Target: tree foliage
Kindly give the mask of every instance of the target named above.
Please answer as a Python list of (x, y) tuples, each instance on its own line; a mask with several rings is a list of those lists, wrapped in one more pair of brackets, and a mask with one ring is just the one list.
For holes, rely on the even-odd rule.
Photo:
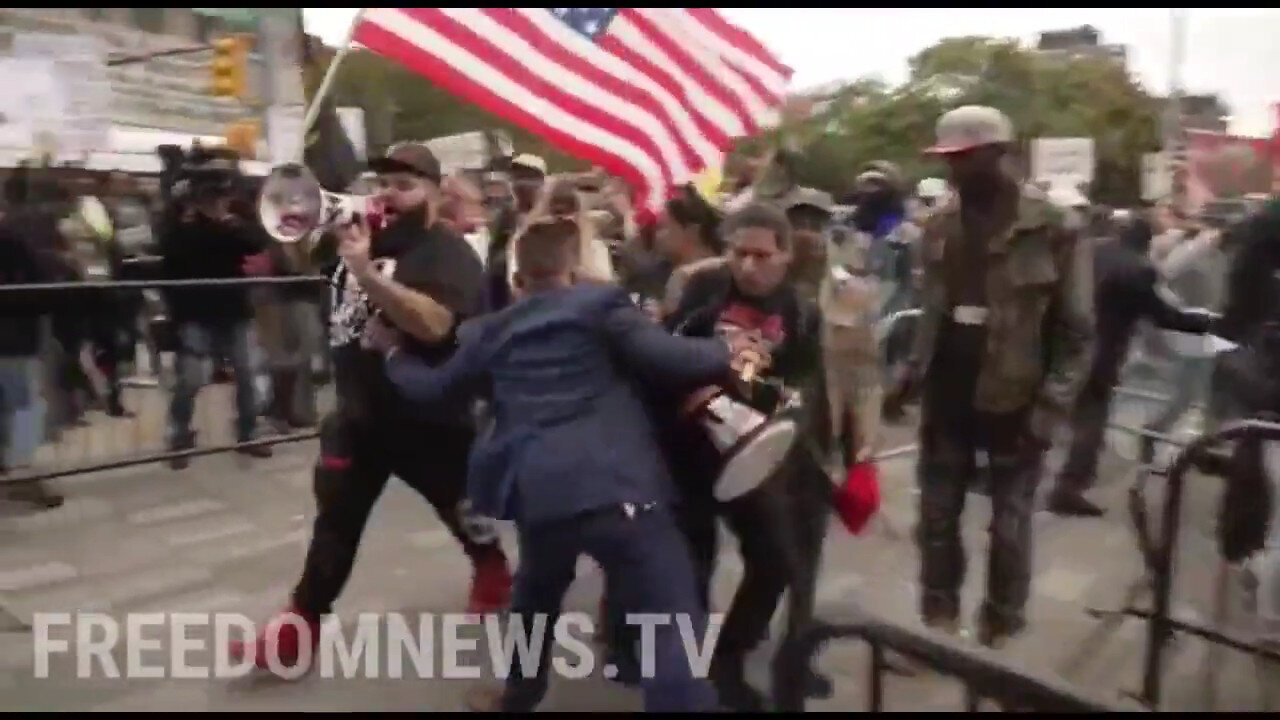
[[(1097, 172), (1091, 195), (1101, 202), (1124, 203), (1138, 199), (1142, 153), (1158, 149), (1160, 103), (1142, 90), (1121, 65), (1104, 58), (1069, 58), (1044, 55), (1020, 46), (1015, 40), (963, 36), (944, 40), (909, 59), (910, 78), (897, 88), (869, 78), (850, 82), (820, 99), (802, 120), (786, 123), (781, 131), (789, 144), (802, 148), (801, 182), (841, 195), (849, 190), (859, 169), (873, 159), (887, 159), (899, 163), (908, 177), (915, 179), (944, 172), (937, 163), (920, 152), (932, 143), (935, 121), (946, 110), (964, 104), (986, 104), (1002, 109), (1013, 120), (1023, 151), (1035, 137), (1093, 137), (1096, 143)], [(518, 151), (541, 154), (554, 170), (582, 169), (580, 163), (552, 149), (546, 142), (448, 94), (412, 72), (371, 53), (354, 50), (347, 57), (334, 86), (338, 104), (364, 107), (371, 149), (377, 150), (396, 140), (422, 139), (479, 129), (500, 128), (510, 133)], [(741, 143), (738, 154), (756, 157), (780, 139), (777, 132)]]
[[(944, 169), (920, 151), (932, 143), (936, 119), (947, 110), (965, 104), (989, 105), (1003, 110), (1015, 125), (1023, 158), (1029, 157), (1030, 140), (1039, 137), (1092, 137), (1095, 141), (1097, 168), (1091, 195), (1101, 202), (1128, 203), (1138, 199), (1142, 153), (1158, 150), (1160, 103), (1142, 90), (1121, 65), (1105, 58), (1071, 58), (1044, 55), (1021, 47), (1016, 41), (981, 37), (963, 37), (944, 40), (909, 59), (910, 77), (902, 86), (892, 88), (876, 82), (858, 81), (835, 91), (821, 109), (802, 123), (781, 129), (789, 141), (804, 147), (803, 181), (840, 194), (850, 189), (858, 170), (871, 160), (886, 159), (899, 163), (911, 179), (940, 174)], [(775, 137), (748, 144), (748, 153), (765, 143), (777, 141)]]

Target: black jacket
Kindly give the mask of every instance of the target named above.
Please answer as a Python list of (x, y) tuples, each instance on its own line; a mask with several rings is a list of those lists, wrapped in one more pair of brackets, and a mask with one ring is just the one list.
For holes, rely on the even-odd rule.
[[(199, 214), (187, 221), (165, 222), (160, 233), (160, 250), (163, 260), (163, 278), (173, 280), (243, 278), (242, 265), (247, 257), (261, 252), (267, 248), (266, 239), (257, 227), (240, 220), (222, 222), (211, 220)], [(253, 316), (248, 284), (231, 286), (170, 288), (164, 293), (171, 318), (176, 322), (231, 322), (248, 320)]]
[[(52, 253), (58, 231), (54, 214), (40, 209), (16, 209), (8, 213), (0, 222), (0, 286), (7, 286), (58, 282), (65, 279), (62, 265)], [(40, 317), (58, 309), (66, 298), (66, 293), (0, 290), (0, 357), (29, 357), (38, 354), (40, 347)]]
[(1232, 248), (1232, 260), (1229, 272), (1222, 320), (1215, 328), (1216, 334), (1238, 343), (1248, 342), (1265, 322), (1280, 320), (1280, 313), (1275, 308), (1280, 296), (1280, 235), (1280, 199), (1273, 199), (1259, 211), (1229, 228), (1223, 240), (1223, 246)]
[(1163, 299), (1156, 290), (1157, 272), (1148, 259), (1147, 252), (1151, 237), (1150, 228), (1143, 223), (1135, 223), (1135, 227), (1125, 228), (1119, 238), (1105, 241), (1098, 246), (1094, 255), (1096, 331), (1096, 349), (1091, 380), (1108, 388), (1115, 384), (1120, 367), (1127, 353), (1129, 342), (1138, 321), (1145, 319), (1164, 329), (1203, 334), (1209, 330), (1210, 316), (1198, 312), (1181, 310)]

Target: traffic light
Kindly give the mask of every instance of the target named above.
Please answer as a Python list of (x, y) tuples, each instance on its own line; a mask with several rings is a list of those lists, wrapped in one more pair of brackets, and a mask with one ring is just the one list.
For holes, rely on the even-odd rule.
[(247, 70), (250, 39), (245, 35), (236, 35), (219, 38), (213, 44), (214, 57), (211, 65), (212, 79), (212, 91), (215, 96), (243, 99), (247, 89)]
[(258, 142), (260, 133), (257, 121), (251, 120), (242, 120), (228, 126), (224, 135), (226, 147), (234, 151), (243, 159), (256, 159)]

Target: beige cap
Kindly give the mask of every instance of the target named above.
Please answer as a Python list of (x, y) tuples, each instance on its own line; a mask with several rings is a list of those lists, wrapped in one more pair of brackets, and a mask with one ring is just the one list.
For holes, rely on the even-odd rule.
[(783, 198), (780, 203), (785, 211), (802, 206), (807, 206), (815, 208), (827, 213), (831, 213), (834, 204), (830, 194), (817, 189), (800, 186)]
[(1014, 138), (1012, 123), (1004, 113), (992, 107), (971, 105), (954, 109), (941, 116), (936, 125), (936, 144), (925, 151), (929, 154), (947, 154), (961, 152), (984, 146), (1011, 143)]
[(525, 153), (514, 156), (511, 161), (511, 166), (518, 166), (537, 171), (544, 175), (547, 175), (547, 165), (545, 161), (542, 157), (529, 153)]

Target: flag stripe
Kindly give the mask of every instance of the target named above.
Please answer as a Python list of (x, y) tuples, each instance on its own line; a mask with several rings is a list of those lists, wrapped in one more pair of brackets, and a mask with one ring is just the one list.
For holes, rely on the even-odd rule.
[[(662, 161), (672, 167), (671, 176), (680, 177), (696, 172), (691, 168), (701, 167), (703, 163), (690, 144), (688, 135), (680, 133), (660, 102), (631, 82), (623, 67), (606, 68), (583, 58), (580, 53), (583, 47), (595, 51), (594, 44), (545, 12), (534, 10), (549, 21), (542, 27), (530, 22), (524, 14), (512, 9), (489, 9), (482, 12), (528, 43), (552, 65), (549, 77), (555, 79), (556, 65), (582, 82), (584, 96), (599, 96), (601, 109), (651, 135), (663, 151)], [(592, 52), (594, 59), (614, 59), (606, 54)]]
[[(653, 207), (652, 188), (662, 188), (662, 173), (652, 156), (604, 129), (581, 120), (490, 66), (485, 60), (460, 47), (433, 28), (416, 21), (394, 8), (369, 8), (353, 36), (356, 41), (402, 63), (414, 71), (424, 75), (448, 91), (497, 115), (508, 118), (554, 142), (567, 152), (599, 166), (642, 190), (644, 207)], [(430, 53), (422, 52), (424, 47), (432, 48)]]
[(726, 134), (713, 130), (706, 122), (699, 123), (695, 110), (681, 103), (678, 91), (674, 93), (657, 77), (622, 59), (613, 52), (595, 53), (591, 44), (585, 38), (573, 37), (574, 33), (541, 9), (512, 11), (549, 38), (563, 42), (565, 51), (573, 54), (580, 63), (599, 70), (597, 77), (602, 86), (607, 86), (610, 78), (625, 84), (631, 93), (639, 93), (646, 97), (640, 101), (665, 118), (676, 138), (694, 157), (693, 163), (703, 166), (717, 162), (720, 152), (731, 145)]
[(565, 113), (602, 129), (657, 160), (663, 184), (674, 182), (670, 157), (674, 148), (659, 141), (654, 135), (656, 122), (644, 123), (636, 116), (635, 108), (623, 108), (616, 115), (608, 109), (608, 103), (621, 104), (616, 98), (611, 98), (566, 68), (549, 61), (515, 35), (493, 22), (476, 9), (411, 8), (404, 11), (420, 21), (432, 25), (457, 46), (477, 57), (485, 58), (490, 67), (512, 79), (519, 78), (521, 84)]
[(690, 20), (682, 25), (702, 45), (710, 49), (723, 58), (726, 63), (740, 74), (756, 96), (768, 103), (780, 102), (785, 94), (788, 79), (780, 75), (762, 63), (749, 52), (726, 37), (712, 30), (690, 13)]
[(578, 8), (574, 9), (520, 8), (367, 8), (355, 28), (354, 41), (407, 66), (449, 92), (546, 138), (555, 146), (624, 179), (636, 190), (636, 209), (651, 215), (660, 211), (673, 186), (688, 182), (708, 167), (717, 166), (736, 138), (756, 132), (775, 123), (791, 72), (756, 40), (709, 9)]
[(721, 101), (716, 92), (707, 88), (681, 69), (680, 58), (667, 54), (624, 16), (615, 19), (608, 35), (598, 42), (602, 48), (653, 78), (684, 101), (685, 105), (712, 128), (710, 137), (716, 137), (717, 132), (723, 139), (716, 144), (724, 149), (732, 145), (732, 139), (746, 134), (745, 124), (727, 104)]
[(701, 63), (745, 105), (758, 129), (768, 124), (765, 119), (769, 117), (766, 99), (757, 94), (740, 71), (729, 64), (726, 59), (699, 34), (702, 26), (690, 18), (684, 10), (658, 9), (635, 9), (636, 13), (642, 14), (660, 30), (689, 50), (690, 54)]
[(635, 12), (623, 12), (615, 22), (622, 20), (629, 21), (645, 40), (650, 43), (673, 64), (674, 68), (686, 75), (705, 92), (732, 112), (741, 128), (735, 135), (750, 134), (757, 131), (753, 118), (739, 97), (730, 91), (701, 60), (682, 44), (681, 39), (672, 37), (647, 17)]
[(688, 13), (709, 29), (746, 53), (784, 80), (782, 89), (785, 89), (785, 81), (789, 81), (793, 74), (793, 70), (781, 62), (753, 36), (727, 21), (718, 12), (711, 8), (689, 8)]

